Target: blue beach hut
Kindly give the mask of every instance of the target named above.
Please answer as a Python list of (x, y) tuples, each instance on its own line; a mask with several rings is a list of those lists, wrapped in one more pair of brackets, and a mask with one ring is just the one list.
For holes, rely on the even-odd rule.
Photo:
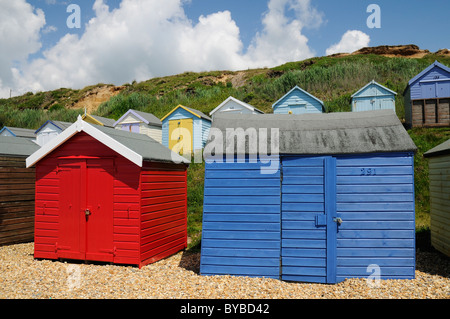
[(450, 126), (450, 68), (436, 61), (412, 79), (410, 80), (404, 93), (405, 107), (405, 120), (409, 127), (429, 127)]
[(395, 111), (395, 101), (397, 93), (385, 87), (373, 80), (354, 94), (352, 96), (352, 112), (370, 111), (387, 109)]
[(199, 111), (182, 105), (179, 105), (161, 119), (162, 125), (162, 144), (177, 153), (181, 154), (181, 155), (199, 151), (204, 148), (209, 132), (211, 125), (211, 118)]
[(289, 92), (276, 102), (272, 106), (274, 114), (300, 114), (321, 113), (325, 112), (324, 103), (316, 97), (297, 86), (293, 87)]
[[(205, 153), (204, 206), (200, 274), (205, 275), (227, 275), (276, 278), (288, 281), (323, 283), (338, 283), (348, 278), (369, 277), (377, 265), (381, 279), (413, 279), (415, 275), (415, 241), (414, 154), (416, 147), (394, 112), (389, 110), (367, 112), (293, 115), (230, 115), (218, 117), (213, 123)], [(242, 144), (233, 144), (235, 137), (226, 133), (231, 127), (246, 131), (267, 129), (270, 159), (258, 152), (256, 159), (251, 160), (255, 154), (249, 133)], [(246, 161), (237, 162), (238, 155), (246, 155)], [(219, 145), (220, 136), (224, 136), (223, 145)], [(278, 137), (270, 132), (278, 130)], [(225, 150), (222, 156), (220, 150)]]

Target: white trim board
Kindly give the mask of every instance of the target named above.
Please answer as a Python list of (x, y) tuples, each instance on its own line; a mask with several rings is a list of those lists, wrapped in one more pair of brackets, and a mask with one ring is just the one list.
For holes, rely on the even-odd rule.
[(88, 123), (82, 120), (81, 116), (79, 116), (76, 122), (64, 131), (26, 159), (26, 167), (28, 168), (34, 165), (65, 142), (78, 133), (83, 131), (111, 149), (115, 151), (140, 167), (143, 167), (143, 157), (96, 128)]

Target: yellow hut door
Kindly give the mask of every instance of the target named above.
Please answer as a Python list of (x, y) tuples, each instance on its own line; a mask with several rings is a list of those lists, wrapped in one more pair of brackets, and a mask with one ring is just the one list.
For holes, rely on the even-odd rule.
[(181, 120), (175, 120), (169, 121), (169, 148), (173, 151), (181, 155), (186, 154), (192, 153), (193, 145), (193, 119), (185, 119)]

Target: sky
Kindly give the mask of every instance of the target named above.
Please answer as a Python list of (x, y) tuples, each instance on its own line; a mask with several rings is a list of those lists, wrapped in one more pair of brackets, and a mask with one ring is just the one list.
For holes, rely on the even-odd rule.
[(243, 0), (0, 0), (0, 99), (25, 93), (52, 90), (63, 87), (77, 89), (99, 83), (105, 83), (118, 85), (191, 71), (232, 70), (277, 66), (289, 62), (336, 53), (350, 53), (367, 46), (413, 44), (433, 52), (450, 46), (450, 18), (450, 1), (434, 0)]

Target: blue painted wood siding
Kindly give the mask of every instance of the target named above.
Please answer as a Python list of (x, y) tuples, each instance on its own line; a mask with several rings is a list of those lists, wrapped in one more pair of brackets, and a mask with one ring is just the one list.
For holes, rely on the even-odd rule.
[(262, 175), (260, 169), (265, 164), (257, 163), (221, 163), (206, 163), (203, 224), (200, 274), (205, 275), (234, 275), (279, 278), (280, 262), (280, 173), (269, 175)]
[(390, 109), (395, 111), (395, 94), (388, 91), (375, 84), (370, 84), (367, 88), (355, 95), (352, 100), (352, 112), (368, 111), (386, 109)]
[(207, 120), (198, 118), (192, 114), (181, 108), (179, 108), (167, 118), (163, 121), (162, 126), (162, 144), (167, 147), (169, 147), (169, 122), (173, 120), (188, 119), (193, 118), (193, 149), (194, 151), (203, 149), (206, 143), (211, 125), (211, 122)]
[(380, 265), (382, 279), (413, 279), (415, 275), (415, 222), (413, 154), (394, 154), (392, 155), (341, 157), (337, 157), (337, 212), (343, 220), (337, 235), (337, 277), (338, 281), (353, 277), (367, 277), (372, 273), (367, 271), (367, 267), (372, 264)]
[[(260, 173), (261, 164), (218, 163), (206, 164), (201, 263), (200, 272), (204, 275), (235, 275), (280, 278), (291, 281), (328, 283), (340, 282), (348, 278), (367, 278), (372, 274), (371, 265), (377, 265), (380, 269), (381, 279), (415, 279), (415, 222), (413, 154), (403, 153), (352, 156), (306, 157), (282, 156), (282, 174), (264, 175)], [(338, 216), (344, 221), (340, 226), (333, 220)]]
[(294, 114), (319, 113), (323, 113), (323, 107), (321, 103), (315, 99), (299, 90), (295, 90), (285, 97), (274, 106), (274, 114), (289, 114), (289, 110)]
[(201, 121), (202, 123), (202, 127), (200, 141), (201, 139), (201, 145), (199, 145), (200, 148), (198, 149), (202, 149), (205, 147), (209, 134), (211, 126), (211, 122), (207, 120), (203, 119)]
[(443, 98), (450, 97), (450, 74), (436, 66), (433, 68), (410, 86), (411, 100), (432, 99), (437, 98)]

